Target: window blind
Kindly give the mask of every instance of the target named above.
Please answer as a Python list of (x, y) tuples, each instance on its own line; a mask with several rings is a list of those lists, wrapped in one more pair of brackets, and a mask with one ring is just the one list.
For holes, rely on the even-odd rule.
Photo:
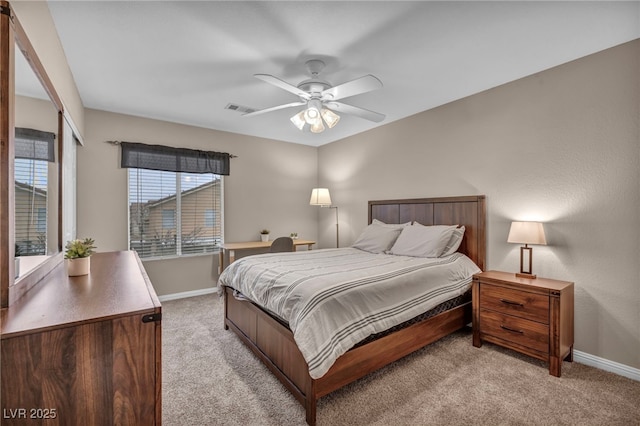
[(222, 175), (229, 175), (229, 154), (216, 152), (127, 142), (121, 142), (121, 166), (129, 169), (129, 215), (130, 219), (129, 240), (130, 249), (136, 250), (141, 258), (185, 255), (211, 252), (218, 249), (222, 236), (222, 205), (221, 197)]
[(221, 190), (222, 180), (220, 175), (208, 173), (191, 173), (129, 168), (129, 214), (130, 218), (129, 241), (130, 249), (136, 250), (141, 258), (172, 256), (207, 253), (217, 250), (221, 242), (222, 229), (221, 216)]

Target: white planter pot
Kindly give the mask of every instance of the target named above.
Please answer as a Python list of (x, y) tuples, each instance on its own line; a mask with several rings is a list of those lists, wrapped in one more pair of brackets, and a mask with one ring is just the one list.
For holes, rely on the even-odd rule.
[(266, 242), (269, 241), (269, 234), (261, 234), (261, 240), (262, 242)]
[(86, 258), (65, 259), (66, 264), (67, 272), (69, 276), (78, 276), (85, 275), (89, 274), (90, 270), (90, 257), (84, 257)]

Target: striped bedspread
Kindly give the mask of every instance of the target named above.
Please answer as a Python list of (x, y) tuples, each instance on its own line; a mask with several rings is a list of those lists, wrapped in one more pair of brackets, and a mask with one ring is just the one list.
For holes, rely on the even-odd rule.
[(469, 258), (459, 253), (443, 258), (431, 259), (368, 253), (354, 248), (343, 248), (267, 254), (242, 258), (228, 266), (220, 277), (218, 285), (232, 288), (288, 323), (298, 346), (306, 361), (312, 378), (323, 377), (338, 357), (369, 335), (383, 331), (425, 312), (448, 299), (461, 295), (471, 287), (472, 275), (481, 271)]

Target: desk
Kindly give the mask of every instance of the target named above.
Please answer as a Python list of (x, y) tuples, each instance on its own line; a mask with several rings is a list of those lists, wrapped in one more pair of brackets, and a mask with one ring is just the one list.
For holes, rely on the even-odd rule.
[[(250, 242), (225, 243), (220, 246), (219, 257), (219, 266), (218, 270), (220, 274), (227, 267), (224, 265), (225, 253), (229, 253), (229, 264), (235, 260), (235, 251), (268, 248), (272, 245), (273, 241), (268, 241), (264, 242), (260, 241), (252, 241)], [(312, 249), (312, 245), (317, 242), (310, 240), (293, 239), (294, 247), (294, 251), (297, 250), (297, 247), (306, 245), (309, 251)]]

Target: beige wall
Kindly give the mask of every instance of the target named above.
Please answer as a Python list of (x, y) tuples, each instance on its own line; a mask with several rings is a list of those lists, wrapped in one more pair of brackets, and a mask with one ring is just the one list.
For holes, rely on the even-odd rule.
[[(488, 209), (488, 268), (516, 272), (519, 266), (519, 245), (505, 243), (511, 220), (544, 220), (549, 245), (534, 247), (534, 272), (540, 276), (575, 281), (575, 349), (640, 369), (640, 130), (640, 40), (620, 46), (355, 136), (319, 148), (319, 183), (330, 188), (334, 203), (340, 207), (342, 245), (351, 244), (367, 223), (367, 200), (456, 195), (486, 194)], [(334, 238), (333, 216), (327, 212), (319, 219), (320, 244), (331, 245)]]
[[(298, 232), (300, 238), (313, 239), (317, 238), (317, 209), (308, 205), (310, 192), (317, 182), (317, 149), (311, 147), (112, 113), (87, 109), (85, 117), (86, 121), (85, 147), (78, 147), (77, 223), (78, 237), (93, 236), (100, 251), (126, 250), (128, 226), (127, 189), (127, 170), (119, 168), (120, 151), (118, 147), (104, 142), (110, 140), (138, 142), (228, 152), (238, 156), (231, 160), (231, 175), (224, 178), (224, 223), (225, 241), (258, 241), (260, 229), (269, 228), (273, 237)], [(213, 287), (217, 279), (217, 257), (212, 255), (198, 257), (143, 262), (158, 294), (163, 295)]]
[(73, 121), (81, 138), (84, 136), (84, 107), (68, 64), (51, 15), (46, 1), (13, 1), (9, 1), (26, 33), (64, 105), (67, 112)]

